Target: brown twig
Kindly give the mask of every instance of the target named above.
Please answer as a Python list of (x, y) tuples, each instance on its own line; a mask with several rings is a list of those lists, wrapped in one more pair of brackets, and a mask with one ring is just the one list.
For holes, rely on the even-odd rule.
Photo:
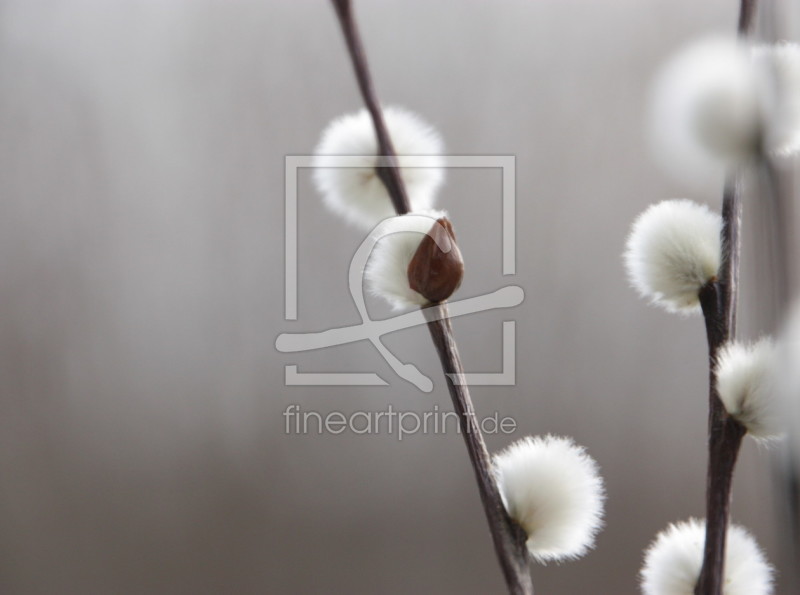
[[(731, 318), (735, 321), (736, 301), (736, 288), (727, 279), (724, 283), (722, 279), (709, 281), (699, 294), (705, 321), (708, 342), (709, 364), (709, 396), (708, 443), (709, 453), (706, 492), (706, 533), (703, 564), (695, 590), (695, 595), (721, 595), (727, 532), (730, 513), (730, 498), (734, 468), (745, 432), (744, 426), (728, 415), (720, 399), (717, 388), (716, 361), (718, 350), (731, 338)], [(727, 269), (723, 261), (722, 273)]]
[[(491, 458), (487, 450), (477, 421), (467, 385), (452, 379), (463, 378), (463, 369), (447, 312), (447, 302), (441, 302), (424, 309), (432, 339), (440, 359), (478, 485), (482, 503), (492, 536), (495, 548), (509, 592), (514, 595), (530, 595), (534, 591), (529, 571), (525, 532), (509, 516), (503, 504), (492, 470)], [(336, 10), (353, 64), (361, 93), (371, 115), (378, 140), (379, 151), (390, 165), (377, 168), (378, 174), (386, 187), (398, 214), (409, 213), (409, 204), (395, 154), (381, 111), (368, 69), (366, 58), (353, 14), (351, 0), (331, 0)], [(436, 310), (443, 316), (438, 320), (430, 315)]]
[(740, 36), (746, 36), (750, 34), (754, 25), (755, 19), (755, 14), (757, 6), (757, 0), (741, 0), (739, 14), (738, 26), (737, 30)]
[(357, 25), (352, 12), (352, 4), (350, 0), (332, 0), (343, 32), (354, 68), (359, 88), (363, 99), (371, 116), (377, 137), (379, 154), (383, 156), (388, 165), (376, 167), (377, 174), (387, 189), (395, 210), (399, 214), (407, 214), (410, 210), (406, 190), (401, 178), (397, 162), (397, 157), (381, 111), (368, 66), (365, 52), (361, 40)]
[[(729, 522), (731, 491), (735, 465), (746, 430), (742, 424), (728, 415), (718, 393), (716, 373), (717, 351), (727, 342), (736, 338), (740, 249), (741, 197), (741, 173), (731, 174), (726, 183), (723, 199), (722, 261), (718, 280), (712, 280), (700, 291), (700, 300), (706, 325), (709, 359), (709, 378), (708, 461), (706, 491), (706, 528), (703, 563), (695, 589), (695, 595), (722, 595), (727, 531)], [(740, 38), (751, 34), (754, 25), (757, 0), (740, 0), (738, 31)]]
[(447, 311), (446, 301), (423, 309), (428, 321), (428, 327), (441, 362), (455, 410), (459, 418), (461, 429), (476, 477), (482, 502), (492, 533), (494, 544), (510, 593), (519, 594), (533, 593), (533, 588), (528, 566), (526, 543), (527, 537), (523, 529), (510, 518), (504, 506), (492, 471), (491, 460), (478, 424), (467, 386), (463, 381), (463, 369)]

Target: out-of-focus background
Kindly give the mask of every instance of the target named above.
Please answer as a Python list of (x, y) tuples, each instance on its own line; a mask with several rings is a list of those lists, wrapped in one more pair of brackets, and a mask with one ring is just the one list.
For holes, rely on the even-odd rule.
[[(346, 287), (347, 266), (362, 236), (322, 209), (307, 169), (299, 172), (298, 321), (284, 321), (284, 156), (309, 154), (329, 120), (361, 106), (334, 13), (325, 1), (129, 0), (3, 0), (0, 4), (0, 590), (4, 593), (500, 593), (503, 585), (462, 441), (458, 435), (287, 435), (283, 413), (290, 404), (316, 412), (448, 410), (449, 400), (427, 332), (416, 327), (385, 338), (400, 360), (417, 363), (437, 384), (429, 395), (398, 379), (369, 344), (359, 343), (309, 353), (281, 354), (273, 346), (279, 332), (319, 330), (360, 321)], [(521, 307), (457, 319), (455, 330), (468, 371), (500, 371), (501, 321), (516, 320), (516, 385), (473, 389), (478, 414), (512, 416), (519, 427), (513, 436), (487, 435), (493, 451), (526, 434), (569, 434), (598, 460), (608, 485), (607, 523), (594, 551), (578, 562), (532, 568), (538, 593), (635, 594), (643, 548), (669, 522), (703, 514), (707, 372), (702, 319), (673, 317), (644, 303), (627, 285), (620, 257), (630, 223), (650, 202), (685, 196), (719, 207), (722, 186), (691, 190), (661, 173), (648, 154), (642, 124), (649, 83), (658, 65), (682, 44), (707, 32), (733, 32), (739, 10), (735, 0), (561, 0), (521, 1), (389, 0), (355, 3), (381, 99), (416, 110), (443, 134), (449, 153), (516, 155), (517, 276), (501, 276), (500, 171), (452, 169), (438, 203), (451, 213), (468, 269), (459, 297), (479, 295), (515, 282), (527, 293)], [(733, 516), (753, 532), (779, 570), (783, 563), (769, 452), (746, 442), (736, 476)], [(770, 280), (761, 264), (755, 196), (746, 207), (741, 332), (747, 338), (764, 333)], [(377, 372), (390, 383), (384, 387), (295, 387), (283, 382), (287, 363), (304, 371)], [(373, 317), (389, 316), (388, 307), (370, 299)], [(783, 14), (780, 33), (792, 36), (791, 19)]]

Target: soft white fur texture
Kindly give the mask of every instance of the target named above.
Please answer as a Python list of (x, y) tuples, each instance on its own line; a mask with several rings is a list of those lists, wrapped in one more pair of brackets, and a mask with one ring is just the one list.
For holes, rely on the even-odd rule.
[(624, 259), (629, 279), (633, 287), (644, 297), (672, 312), (691, 313), (699, 311), (699, 291), (705, 283), (717, 275), (721, 260), (721, 237), (722, 222), (720, 215), (701, 205), (685, 199), (676, 199), (661, 202), (648, 208), (635, 221), (628, 239)]
[(762, 124), (762, 94), (747, 46), (734, 38), (713, 37), (694, 42), (681, 50), (665, 64), (655, 79), (650, 96), (647, 124), (649, 138), (655, 157), (667, 172), (684, 181), (707, 183), (709, 178), (721, 180), (722, 168), (745, 161), (757, 146)]
[[(326, 128), (315, 151), (313, 179), (327, 206), (350, 222), (365, 229), (372, 229), (378, 222), (395, 214), (391, 200), (375, 169), (378, 146), (371, 118), (366, 108), (356, 113), (339, 117)], [(387, 107), (382, 112), (401, 167), (401, 172), (412, 211), (422, 211), (432, 207), (438, 190), (444, 180), (443, 143), (438, 133), (415, 114), (398, 107)], [(342, 156), (362, 156), (356, 161), (364, 167), (342, 167)], [(409, 156), (423, 160), (425, 167), (408, 167)]]
[(783, 42), (772, 45), (761, 45), (754, 48), (753, 57), (761, 81), (765, 88), (765, 117), (767, 121), (766, 145), (773, 152), (782, 156), (792, 155), (800, 151), (800, 44)]
[(728, 413), (742, 423), (753, 438), (760, 440), (768, 440), (779, 438), (782, 433), (782, 422), (776, 395), (776, 350), (772, 340), (765, 338), (752, 345), (746, 345), (739, 343), (731, 343), (725, 346), (719, 354), (716, 369), (719, 395)]
[(545, 437), (528, 437), (516, 442), (494, 457), (494, 468), (500, 491), (510, 516), (524, 528), (528, 536), (527, 547), (533, 557), (541, 562), (578, 558), (586, 553), (594, 544), (595, 537), (602, 525), (603, 507), (605, 492), (596, 462), (582, 448), (569, 439), (549, 435)]
[[(644, 565), (640, 573), (642, 592), (646, 595), (692, 595), (701, 570), (705, 537), (705, 520), (690, 519), (671, 525), (660, 533), (646, 551)], [(730, 525), (728, 530), (722, 593), (726, 595), (768, 595), (772, 593), (772, 569), (753, 537), (742, 526)]]
[[(408, 267), (422, 240), (439, 218), (448, 217), (445, 211), (426, 211), (391, 218), (385, 221), (381, 227), (381, 234), (367, 262), (364, 277), (370, 292), (386, 300), (395, 310), (424, 305), (429, 303), (422, 295), (411, 289), (408, 277)], [(400, 231), (410, 229), (414, 231)]]

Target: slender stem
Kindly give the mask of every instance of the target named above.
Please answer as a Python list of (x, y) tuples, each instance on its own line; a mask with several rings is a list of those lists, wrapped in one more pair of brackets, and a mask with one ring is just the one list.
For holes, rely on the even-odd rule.
[[(509, 591), (512, 595), (533, 595), (533, 586), (528, 567), (527, 537), (523, 529), (510, 518), (503, 503), (492, 470), (491, 458), (487, 450), (477, 421), (467, 385), (453, 382), (454, 377), (463, 378), (463, 371), (445, 301), (424, 309), (432, 339), (440, 359), (478, 485), (482, 503), (492, 536), (495, 548)], [(409, 213), (409, 205), (394, 149), (384, 121), (368, 68), (365, 54), (353, 14), (351, 0), (331, 0), (336, 10), (348, 47), (363, 98), (372, 117), (380, 151), (390, 164), (376, 169), (390, 196), (397, 214)], [(437, 308), (442, 315), (441, 320), (431, 320), (431, 313)]]
[(700, 291), (700, 300), (706, 324), (709, 358), (709, 402), (708, 437), (709, 449), (706, 494), (706, 533), (703, 564), (695, 590), (695, 595), (721, 595), (722, 591), (727, 529), (730, 515), (730, 500), (734, 468), (745, 432), (744, 426), (727, 414), (718, 394), (715, 366), (718, 351), (730, 337), (731, 307), (735, 321), (735, 286), (724, 289), (722, 281), (711, 281)]
[(757, 6), (757, 0), (741, 0), (738, 25), (738, 34), (744, 36), (749, 35), (752, 31), (755, 20), (755, 14)]
[(721, 294), (721, 311), (715, 315), (724, 317), (724, 336), (720, 337), (723, 342), (736, 336), (738, 297), (738, 291), (741, 245), (740, 233), (742, 210), (742, 203), (741, 199), (742, 189), (741, 175), (737, 173), (729, 177), (726, 183), (723, 195), (722, 214), (723, 225), (721, 238), (722, 250), (722, 259), (719, 276), (719, 290)]
[(368, 66), (365, 52), (352, 9), (352, 4), (350, 0), (332, 0), (343, 32), (354, 68), (359, 88), (364, 101), (371, 116), (377, 137), (379, 154), (384, 157), (388, 165), (375, 167), (377, 174), (387, 189), (397, 214), (404, 214), (409, 212), (410, 208), (408, 199), (398, 166), (397, 157), (381, 111)]
[[(722, 595), (727, 530), (729, 521), (731, 492), (734, 469), (741, 443), (746, 431), (743, 425), (728, 415), (719, 397), (717, 386), (716, 369), (717, 352), (727, 341), (735, 339), (736, 331), (740, 250), (741, 196), (741, 173), (736, 171), (726, 182), (723, 199), (722, 261), (718, 280), (712, 280), (699, 293), (706, 326), (709, 358), (709, 378), (708, 459), (706, 494), (706, 530), (703, 563), (695, 590), (695, 595)], [(751, 34), (754, 26), (757, 0), (741, 0), (737, 32), (743, 38)]]
[(482, 502), (492, 533), (494, 544), (510, 593), (515, 594), (533, 594), (533, 587), (528, 567), (528, 556), (526, 546), (527, 537), (523, 529), (510, 518), (504, 506), (492, 471), (491, 460), (478, 425), (467, 385), (463, 381), (463, 369), (447, 311), (446, 301), (423, 309), (428, 321), (428, 327), (442, 365), (447, 380), (447, 384), (474, 470)]

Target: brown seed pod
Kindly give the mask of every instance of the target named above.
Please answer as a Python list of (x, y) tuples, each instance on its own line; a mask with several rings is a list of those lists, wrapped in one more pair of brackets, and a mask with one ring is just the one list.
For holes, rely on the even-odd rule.
[(449, 220), (443, 217), (437, 220), (427, 235), (423, 238), (408, 267), (408, 277), (411, 288), (433, 303), (441, 302), (449, 298), (460, 285), (463, 277), (464, 267), (463, 259), (455, 238), (452, 226)]

